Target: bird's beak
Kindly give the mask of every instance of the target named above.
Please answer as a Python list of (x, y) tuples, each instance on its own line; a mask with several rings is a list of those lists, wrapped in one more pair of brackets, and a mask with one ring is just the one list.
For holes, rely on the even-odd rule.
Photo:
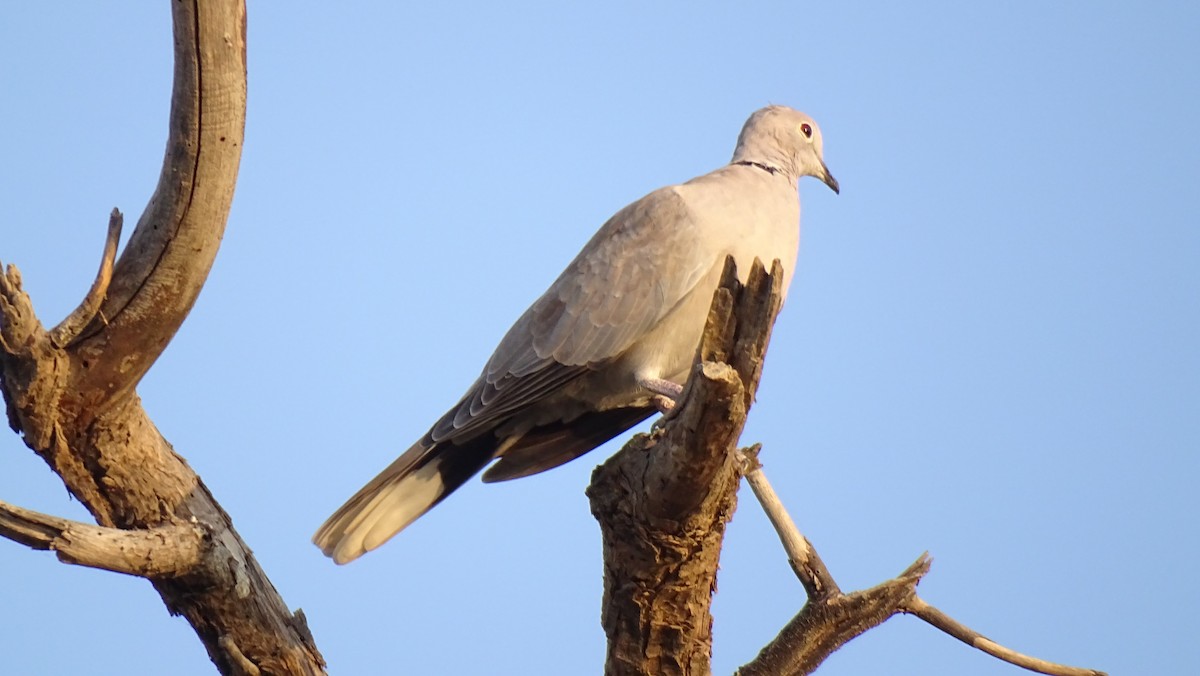
[(838, 181), (831, 174), (826, 165), (822, 161), (821, 168), (821, 173), (819, 177), (823, 182), (837, 194), (840, 194), (840, 189)]

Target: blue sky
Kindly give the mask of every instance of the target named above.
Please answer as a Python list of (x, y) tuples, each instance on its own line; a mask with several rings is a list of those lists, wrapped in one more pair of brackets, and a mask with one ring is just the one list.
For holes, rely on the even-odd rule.
[[(801, 256), (744, 440), (762, 442), (767, 474), (844, 589), (868, 586), (897, 573), (927, 549), (935, 566), (919, 589), (926, 600), (1004, 644), (1038, 656), (1126, 674), (1200, 672), (1194, 652), (1200, 428), (1200, 133), (1200, 8), (1182, 3), (1021, 3), (643, 3), (557, 4), (250, 3), (250, 101), (241, 179), (222, 249), (195, 311), (139, 389), (150, 415), (223, 503), (289, 605), (303, 608), (334, 673), (596, 674), (602, 661), (600, 539), (583, 494), (591, 470), (615, 445), (539, 477), (491, 486), (473, 482), (384, 548), (347, 567), (333, 567), (307, 540), (324, 517), (422, 433), (469, 385), (499, 337), (612, 212), (649, 191), (723, 165), (748, 113), (772, 101), (804, 109), (822, 123), (828, 164), (843, 186), (841, 196), (805, 180)], [(73, 308), (90, 283), (113, 205), (135, 222), (153, 188), (162, 158), (171, 73), (168, 3), (11, 5), (0, 20), (0, 260), (20, 266), (41, 318), (51, 325)], [(143, 581), (61, 565), (50, 555), (0, 541), (0, 652), (8, 674), (213, 673), (200, 642)], [(715, 673), (727, 673), (752, 657), (801, 606), (804, 594), (748, 490), (729, 532), (715, 607)], [(836, 653), (821, 674), (1020, 674), (911, 618), (896, 618)], [(87, 518), (44, 465), (12, 434), (0, 437), (0, 499), (53, 514)]]

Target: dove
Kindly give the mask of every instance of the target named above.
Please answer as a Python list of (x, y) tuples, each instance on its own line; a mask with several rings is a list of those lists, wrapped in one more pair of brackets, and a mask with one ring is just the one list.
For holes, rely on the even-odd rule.
[(312, 541), (339, 565), (354, 560), (397, 534), (490, 464), (482, 477), (486, 483), (534, 475), (575, 459), (671, 405), (685, 383), (727, 255), (733, 256), (743, 283), (754, 259), (782, 262), (785, 297), (798, 254), (800, 230), (799, 178), (812, 175), (839, 193), (839, 185), (824, 164), (822, 134), (812, 118), (794, 109), (774, 104), (754, 112), (741, 129), (730, 163), (706, 175), (654, 191), (620, 210), (603, 225), (542, 296), (516, 320), (465, 395), (415, 443), (339, 508), (317, 531)]

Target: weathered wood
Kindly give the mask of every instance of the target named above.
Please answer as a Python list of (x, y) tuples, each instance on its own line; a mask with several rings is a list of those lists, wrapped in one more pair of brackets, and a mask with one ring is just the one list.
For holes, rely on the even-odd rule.
[[(204, 643), (213, 662), (223, 674), (323, 674), (325, 664), (300, 614), (291, 613), (206, 487), (158, 431), (142, 407), (135, 388), (187, 316), (203, 286), (219, 246), (232, 201), (241, 154), (246, 104), (246, 15), (242, 0), (172, 1), (175, 65), (167, 150), (157, 188), (119, 260), (111, 266), (120, 214), (113, 214), (105, 257), (95, 284), (77, 310), (54, 331), (44, 330), (13, 266), (0, 275), (0, 375), (10, 424), (62, 479), (103, 528), (91, 531), (9, 510), (5, 529), (30, 546), (55, 547), (72, 562), (142, 575), (151, 580), (171, 612), (186, 617)], [(191, 555), (172, 558), (150, 549), (159, 535), (167, 548), (173, 534), (186, 538), (198, 528), (202, 538)], [(120, 551), (120, 547), (172, 564), (140, 568)], [(104, 528), (138, 532), (125, 539)]]
[(756, 388), (769, 333), (779, 308), (781, 269), (777, 262), (768, 276), (757, 261), (745, 288), (738, 282), (731, 260), (727, 262), (721, 285), (717, 290), (692, 373), (677, 405), (653, 434), (637, 436), (594, 472), (588, 491), (593, 514), (600, 523), (603, 539), (605, 580), (601, 622), (608, 637), (606, 675), (681, 675), (710, 673), (712, 634), (711, 600), (725, 528), (736, 507), (736, 492), (741, 477), (735, 451)]
[(915, 588), (929, 569), (931, 559), (923, 555), (899, 576), (866, 590), (843, 594), (816, 551), (795, 526), (762, 473), (755, 448), (739, 451), (736, 446), (760, 378), (771, 329), (780, 306), (781, 269), (777, 261), (768, 276), (756, 260), (745, 287), (738, 283), (732, 261), (727, 262), (720, 287), (716, 291), (691, 376), (679, 400), (651, 435), (639, 435), (594, 472), (588, 495), (603, 536), (604, 576), (602, 623), (608, 639), (607, 676), (695, 675), (710, 674), (713, 620), (710, 607), (725, 529), (736, 507), (736, 490), (744, 474), (776, 529), (789, 559), (809, 598), (798, 613), (756, 658), (738, 670), (739, 676), (774, 676), (810, 674), (842, 645), (897, 614), (911, 614), (989, 654), (1019, 666), (1057, 676), (1103, 676), (1101, 672), (1047, 662), (1007, 649), (958, 623), (920, 599)]
[(900, 575), (873, 588), (848, 594), (832, 593), (820, 599), (812, 598), (755, 659), (737, 671), (737, 676), (798, 676), (811, 673), (830, 655), (847, 642), (904, 610), (906, 603), (915, 596), (916, 585), (929, 569), (930, 559), (923, 555)]

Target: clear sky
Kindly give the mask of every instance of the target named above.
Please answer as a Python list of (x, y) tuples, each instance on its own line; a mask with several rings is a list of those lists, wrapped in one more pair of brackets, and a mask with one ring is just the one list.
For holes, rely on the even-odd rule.
[[(471, 382), (500, 336), (614, 210), (652, 190), (725, 164), (744, 118), (767, 102), (793, 105), (817, 117), (842, 195), (806, 179), (801, 254), (744, 441), (760, 441), (769, 477), (844, 589), (868, 586), (896, 574), (927, 549), (935, 566), (919, 589), (926, 600), (1004, 644), (1039, 656), (1123, 674), (1200, 673), (1195, 644), (1200, 464), (1200, 5), (1185, 2), (819, 3), (249, 3), (249, 111), (240, 183), (221, 252), (193, 314), (139, 389), (151, 417), (219, 498), (290, 606), (302, 608), (334, 673), (597, 674), (602, 660), (600, 538), (583, 493), (592, 469), (615, 445), (536, 478), (496, 486), (473, 482), (381, 550), (337, 568), (308, 543), (314, 528), (340, 503), (426, 430)], [(94, 275), (109, 210), (118, 205), (135, 222), (156, 182), (163, 151), (171, 71), (169, 3), (10, 3), (0, 14), (0, 259), (19, 265), (42, 320), (53, 325), (76, 305)], [(15, 674), (212, 674), (212, 666), (188, 625), (170, 616), (146, 581), (72, 567), (8, 541), (0, 543), (0, 672)], [(715, 673), (747, 662), (803, 604), (803, 593), (766, 521), (746, 490), (727, 539), (715, 609)], [(903, 616), (844, 647), (821, 674), (1023, 674)], [(87, 518), (41, 461), (10, 433), (0, 436), (0, 499), (53, 514)]]

